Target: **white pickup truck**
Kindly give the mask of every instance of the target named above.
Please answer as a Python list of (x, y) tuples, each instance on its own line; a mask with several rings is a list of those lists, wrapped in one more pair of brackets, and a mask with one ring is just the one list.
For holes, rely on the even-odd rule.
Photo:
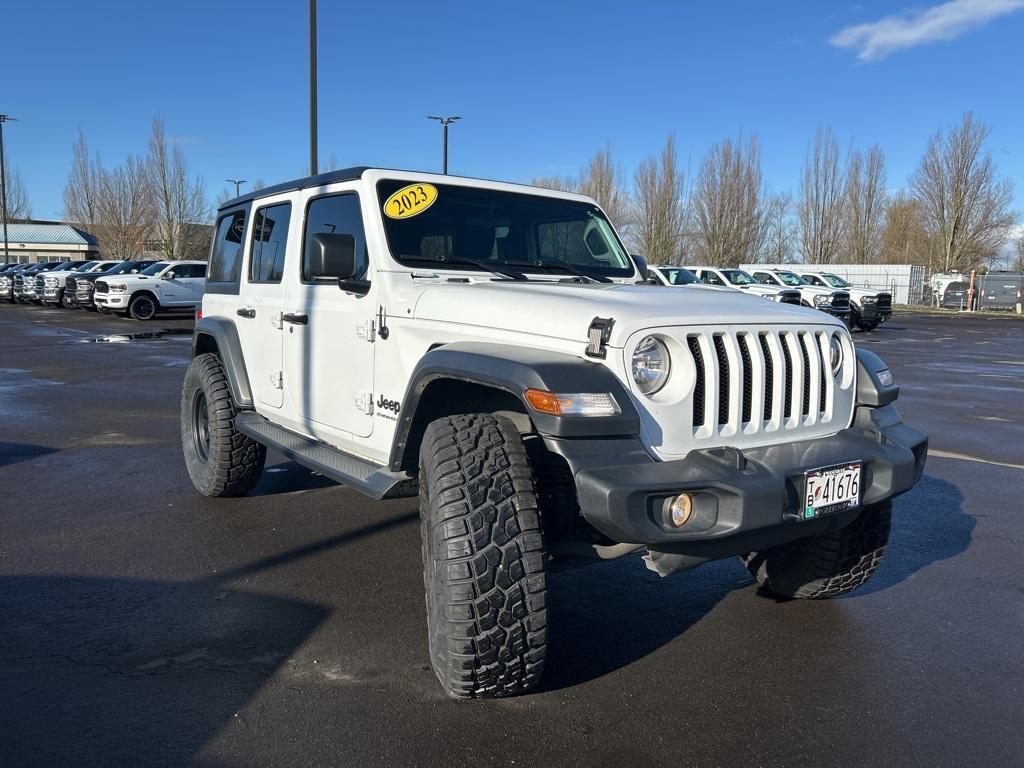
[(93, 301), (99, 311), (126, 314), (137, 320), (151, 320), (160, 310), (191, 309), (200, 305), (204, 294), (207, 269), (206, 261), (160, 261), (135, 274), (123, 274), (96, 280)]

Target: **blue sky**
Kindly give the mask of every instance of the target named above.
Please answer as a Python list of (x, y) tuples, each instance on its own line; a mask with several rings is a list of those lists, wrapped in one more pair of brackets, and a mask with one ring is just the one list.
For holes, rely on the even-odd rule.
[[(880, 144), (887, 154), (889, 187), (902, 187), (933, 132), (970, 110), (993, 128), (990, 147), (1001, 171), (1016, 183), (1017, 209), (1024, 208), (1024, 98), (1024, 12), (1021, 0), (953, 0), (947, 3), (823, 2), (664, 3), (520, 2), (351, 3), (320, 0), (320, 162), (333, 152), (341, 163), (436, 170), (440, 163), (440, 128), (424, 119), (427, 114), (462, 114), (451, 135), (451, 172), (511, 180), (574, 174), (596, 149), (609, 142), (628, 174), (673, 131), (684, 159), (695, 167), (709, 144), (733, 134), (758, 134), (766, 178), (774, 189), (795, 189), (803, 153), (818, 124), (830, 124), (844, 144)], [(272, 183), (302, 175), (307, 162), (306, 2), (61, 2), (7, 3), (3, 12), (5, 73), (0, 110), (20, 119), (6, 126), (8, 162), (21, 172), (36, 217), (59, 217), (73, 143), (79, 127), (107, 164), (144, 149), (151, 119), (159, 113), (214, 197), (229, 176)]]

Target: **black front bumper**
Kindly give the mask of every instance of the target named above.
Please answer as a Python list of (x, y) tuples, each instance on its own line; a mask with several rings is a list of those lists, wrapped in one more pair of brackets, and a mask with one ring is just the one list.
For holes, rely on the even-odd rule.
[(818, 305), (816, 308), (841, 320), (845, 323), (848, 323), (851, 315), (851, 310), (849, 305), (842, 307), (835, 307), (831, 305)]
[(892, 313), (892, 309), (891, 305), (883, 306), (876, 304), (861, 304), (860, 316), (863, 321), (867, 323), (876, 322), (880, 324), (890, 320)]
[[(859, 407), (854, 426), (830, 437), (739, 451), (729, 448), (697, 449), (678, 461), (654, 461), (641, 449), (638, 440), (585, 440), (545, 439), (549, 448), (565, 458), (575, 477), (579, 504), (583, 517), (600, 532), (616, 542), (644, 544), (658, 551), (680, 553), (704, 559), (741, 554), (820, 532), (850, 522), (863, 507), (883, 502), (910, 489), (923, 474), (927, 448), (926, 436), (902, 424), (894, 405), (876, 408)], [(804, 521), (801, 514), (805, 471), (855, 461), (862, 462), (861, 506), (850, 511)], [(695, 500), (693, 517), (681, 528), (673, 528), (664, 518), (664, 501), (682, 492), (691, 492)]]

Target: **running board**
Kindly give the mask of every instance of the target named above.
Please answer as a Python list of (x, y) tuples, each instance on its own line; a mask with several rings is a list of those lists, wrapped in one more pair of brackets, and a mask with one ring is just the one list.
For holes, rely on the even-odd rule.
[(274, 424), (252, 411), (241, 411), (235, 416), (234, 425), (237, 430), (260, 443), (278, 451), (290, 459), (329, 478), (377, 499), (408, 497), (417, 494), (417, 480), (403, 472), (392, 472), (382, 465), (375, 464), (365, 459), (353, 456), (338, 449)]

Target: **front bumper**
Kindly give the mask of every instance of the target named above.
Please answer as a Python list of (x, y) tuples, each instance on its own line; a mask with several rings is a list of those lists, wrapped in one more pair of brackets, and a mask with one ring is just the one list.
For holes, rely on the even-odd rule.
[(825, 312), (830, 315), (839, 319), (845, 323), (848, 323), (851, 313), (849, 304), (843, 307), (835, 307), (831, 305), (815, 305), (815, 308)]
[(93, 301), (98, 308), (114, 310), (123, 310), (127, 308), (128, 300), (127, 294), (93, 294)]
[[(866, 506), (878, 504), (910, 489), (923, 474), (927, 450), (927, 437), (902, 423), (894, 405), (878, 408), (858, 407), (854, 426), (829, 437), (740, 451), (732, 448), (715, 448), (691, 451), (684, 459), (662, 462), (651, 459), (633, 439), (601, 441), (546, 438), (547, 447), (565, 458), (574, 476), (581, 514), (594, 528), (615, 542), (648, 545), (652, 550), (682, 554), (703, 560), (743, 554), (847, 524)], [(861, 505), (853, 510), (804, 521), (801, 516), (805, 471), (859, 460), (863, 465)], [(694, 513), (683, 528), (673, 528), (663, 519), (664, 500), (686, 491), (695, 497)]]
[(860, 316), (862, 320), (869, 323), (873, 322), (883, 323), (891, 319), (892, 311), (891, 305), (883, 306), (873, 303), (871, 304), (862, 304), (860, 310)]

